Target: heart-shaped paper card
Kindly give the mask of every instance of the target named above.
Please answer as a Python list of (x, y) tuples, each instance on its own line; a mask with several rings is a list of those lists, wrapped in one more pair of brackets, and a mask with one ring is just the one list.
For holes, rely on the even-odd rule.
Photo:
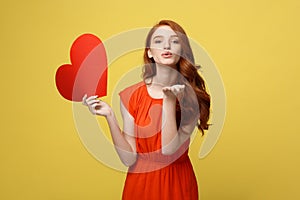
[(98, 95), (99, 97), (106, 96), (107, 92), (107, 61), (105, 49), (103, 44), (100, 39), (96, 36), (92, 34), (83, 34), (76, 39), (73, 43), (71, 47), (70, 54), (71, 64), (65, 64), (59, 67), (56, 72), (56, 86), (59, 92), (64, 98), (68, 100), (77, 102), (82, 100), (82, 97), (86, 94), (89, 96), (94, 95)]

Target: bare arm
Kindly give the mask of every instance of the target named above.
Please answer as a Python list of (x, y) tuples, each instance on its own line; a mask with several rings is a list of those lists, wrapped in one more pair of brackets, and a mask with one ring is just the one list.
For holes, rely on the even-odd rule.
[(177, 130), (176, 119), (176, 96), (177, 96), (183, 93), (184, 87), (183, 85), (175, 85), (171, 87), (167, 87), (163, 88), (164, 95), (163, 102), (163, 119), (164, 125), (162, 131), (162, 153), (166, 155), (170, 155), (176, 152), (179, 148), (190, 136), (195, 127), (196, 123), (196, 121), (190, 124), (183, 126), (179, 127), (179, 130)]
[(92, 114), (100, 115), (105, 117), (107, 122), (109, 126), (110, 132), (117, 152), (121, 160), (126, 166), (130, 166), (134, 164), (136, 160), (136, 150), (135, 146), (134, 130), (134, 120), (123, 105), (121, 102), (121, 111), (123, 119), (124, 128), (124, 132), (120, 129), (119, 124), (111, 107), (106, 103), (97, 99), (97, 96), (92, 96), (87, 98), (86, 94), (83, 98), (83, 104), (87, 106)]

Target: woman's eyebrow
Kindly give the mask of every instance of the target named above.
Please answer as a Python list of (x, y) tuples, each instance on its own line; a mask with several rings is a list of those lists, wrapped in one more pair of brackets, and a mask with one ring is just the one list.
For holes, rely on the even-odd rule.
[[(165, 36), (159, 35), (155, 36), (154, 35), (153, 39), (159, 38), (163, 38)], [(171, 35), (170, 37), (174, 38), (172, 37), (178, 37), (178, 35)]]
[(158, 35), (152, 38), (154, 39), (159, 38), (163, 38), (163, 36), (162, 35)]

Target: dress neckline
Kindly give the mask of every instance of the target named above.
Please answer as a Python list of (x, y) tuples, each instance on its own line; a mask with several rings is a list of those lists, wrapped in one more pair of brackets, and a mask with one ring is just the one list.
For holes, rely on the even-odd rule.
[(145, 89), (147, 96), (154, 100), (163, 100), (163, 98), (155, 98), (151, 96), (148, 90), (148, 88), (146, 84), (144, 84)]

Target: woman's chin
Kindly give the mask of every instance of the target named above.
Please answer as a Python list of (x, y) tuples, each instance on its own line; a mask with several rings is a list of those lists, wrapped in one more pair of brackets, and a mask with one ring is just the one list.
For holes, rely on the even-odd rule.
[(161, 63), (156, 63), (162, 66), (172, 67), (172, 68), (176, 67), (176, 62), (159, 62)]

